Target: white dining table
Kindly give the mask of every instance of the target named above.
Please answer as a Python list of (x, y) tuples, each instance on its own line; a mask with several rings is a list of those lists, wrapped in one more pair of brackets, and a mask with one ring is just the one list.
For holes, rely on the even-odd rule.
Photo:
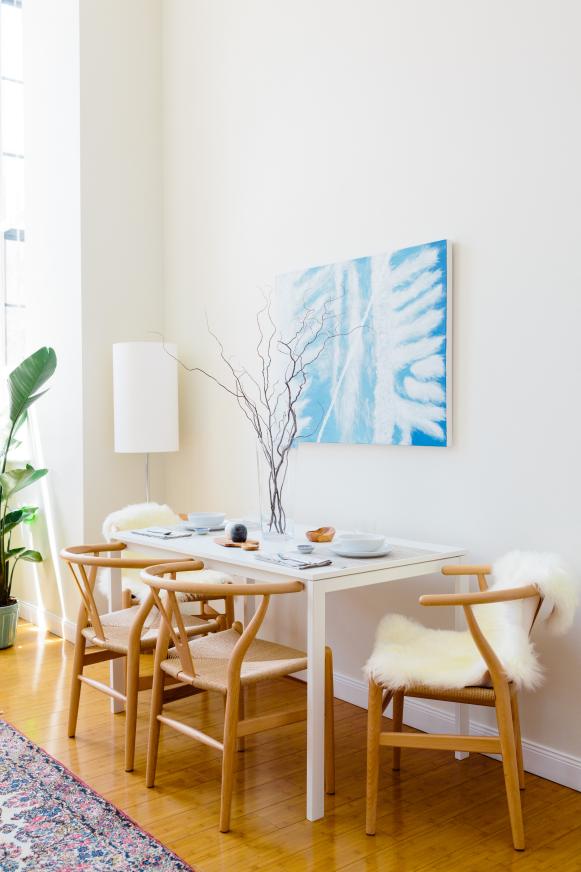
[[(336, 557), (327, 544), (317, 544), (313, 558), (331, 557), (331, 565), (319, 568), (301, 570), (260, 561), (254, 552), (221, 546), (213, 540), (217, 534), (165, 540), (151, 538), (134, 531), (115, 532), (115, 539), (125, 543), (132, 551), (157, 557), (167, 555), (168, 559), (200, 558), (206, 567), (243, 578), (247, 582), (298, 579), (304, 583), (307, 605), (307, 758), (306, 817), (313, 822), (324, 816), (324, 702), (326, 623), (325, 616), (326, 596), (331, 593), (400, 581), (436, 573), (447, 563), (459, 561), (466, 553), (462, 547), (412, 541), (387, 537), (392, 550), (386, 556), (370, 559)], [(115, 569), (110, 571), (109, 604), (111, 610), (121, 608), (121, 572)], [(268, 541), (261, 542), (260, 553), (294, 552), (293, 544)], [(112, 685), (121, 690), (124, 680), (122, 661), (116, 660), (111, 663)], [(467, 734), (468, 730), (468, 706), (456, 706), (457, 731)], [(248, 621), (253, 613), (255, 597), (244, 597), (244, 622)], [(468, 590), (468, 578), (456, 577), (456, 591)], [(295, 541), (306, 541), (304, 534), (308, 527), (295, 527)], [(389, 606), (389, 596), (386, 595), (386, 612)], [(252, 529), (250, 537), (259, 538)], [(458, 757), (468, 756), (460, 751)]]

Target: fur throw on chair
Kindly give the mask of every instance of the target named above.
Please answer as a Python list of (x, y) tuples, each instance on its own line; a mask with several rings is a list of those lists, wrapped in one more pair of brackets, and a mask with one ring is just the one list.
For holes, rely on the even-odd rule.
[[(181, 518), (168, 506), (155, 503), (143, 503), (130, 505), (107, 516), (103, 523), (102, 532), (106, 541), (113, 541), (116, 531), (138, 529), (153, 526), (176, 526), (181, 522)], [(124, 569), (122, 575), (122, 585), (124, 589), (129, 589), (134, 597), (141, 601), (148, 595), (149, 588), (141, 579), (139, 569)], [(231, 581), (230, 576), (211, 570), (201, 570), (197, 578), (201, 581), (217, 583), (227, 583)], [(100, 593), (107, 596), (108, 590), (107, 577), (100, 573), (97, 588)], [(142, 558), (142, 554), (126, 549), (121, 556), (127, 559), (136, 558)], [(185, 594), (177, 593), (177, 598), (183, 602), (196, 599)], [(184, 613), (188, 610), (180, 607)]]
[(102, 532), (106, 541), (112, 541), (115, 531), (137, 529), (152, 526), (177, 526), (182, 519), (168, 506), (155, 503), (141, 503), (127, 506), (120, 510), (113, 512), (106, 517), (103, 523)]
[[(374, 678), (392, 690), (418, 685), (440, 688), (458, 688), (485, 684), (488, 677), (487, 668), (469, 632), (430, 629), (402, 615), (388, 613), (379, 624), (373, 652), (365, 667), (366, 675)], [(565, 569), (559, 557), (553, 554), (514, 551), (494, 563), (490, 589), (503, 589), (536, 584), (543, 602), (537, 618), (552, 634), (563, 634), (571, 627), (579, 595), (578, 584)], [(474, 607), (474, 614), (484, 634), (502, 663), (510, 679), (520, 687), (533, 688), (542, 681), (542, 671), (529, 635), (539, 601), (534, 598), (503, 603), (487, 604)]]

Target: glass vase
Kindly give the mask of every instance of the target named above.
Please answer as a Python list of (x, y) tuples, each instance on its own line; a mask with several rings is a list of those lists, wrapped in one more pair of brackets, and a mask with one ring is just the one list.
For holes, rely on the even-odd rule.
[(257, 461), (261, 532), (264, 539), (286, 541), (294, 537), (294, 499), (296, 487), (298, 448), (292, 447), (282, 459), (267, 447), (258, 442), (257, 449)]

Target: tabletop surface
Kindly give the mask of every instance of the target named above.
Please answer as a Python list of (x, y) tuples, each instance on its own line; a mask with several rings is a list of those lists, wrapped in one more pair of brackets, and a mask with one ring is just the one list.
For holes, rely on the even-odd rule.
[[(325, 567), (301, 570), (293, 567), (281, 566), (258, 560), (255, 553), (217, 544), (214, 540), (224, 534), (216, 533), (166, 540), (141, 535), (134, 531), (119, 531), (115, 533), (115, 540), (147, 550), (169, 552), (173, 556), (198, 558), (202, 560), (224, 563), (252, 578), (252, 569), (259, 569), (286, 578), (296, 578), (314, 581), (394, 568), (408, 565), (464, 556), (465, 549), (459, 546), (451, 546), (412, 541), (386, 536), (386, 542), (392, 549), (385, 557), (369, 558), (344, 558), (332, 553), (332, 544), (315, 544), (315, 551), (307, 559), (332, 559), (332, 564)], [(249, 530), (249, 538), (261, 539), (260, 553), (276, 555), (279, 551), (297, 558), (305, 558), (296, 549), (297, 542), (307, 542), (304, 533), (309, 527), (305, 525), (295, 525), (295, 537), (287, 542), (262, 540), (257, 530)]]

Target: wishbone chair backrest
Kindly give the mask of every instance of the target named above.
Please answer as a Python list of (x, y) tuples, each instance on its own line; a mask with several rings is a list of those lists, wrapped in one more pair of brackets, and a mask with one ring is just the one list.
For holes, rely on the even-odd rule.
[[(174, 645), (179, 659), (184, 678), (194, 678), (196, 674), (195, 666), (184, 625), (178, 607), (176, 593), (198, 594), (209, 597), (224, 596), (224, 586), (218, 583), (179, 578), (180, 573), (194, 572), (204, 567), (201, 561), (190, 560), (170, 564), (151, 566), (141, 573), (142, 580), (149, 585), (166, 630)], [(227, 585), (228, 596), (260, 596), (261, 600), (252, 619), (242, 633), (231, 654), (228, 669), (229, 682), (239, 681), (241, 665), (247, 650), (255, 637), (266, 615), (271, 595), (302, 591), (304, 586), (299, 580), (248, 584), (236, 583)]]
[[(94, 589), (99, 568), (134, 569), (142, 569), (160, 561), (155, 561), (151, 558), (124, 558), (120, 555), (126, 548), (126, 544), (119, 542), (104, 543), (70, 546), (61, 550), (60, 556), (67, 564), (81, 597), (82, 604), (87, 618), (94, 629), (96, 638), (105, 642), (106, 636), (94, 598)], [(140, 616), (144, 621), (146, 616), (140, 612)], [(163, 563), (168, 564), (165, 557)]]

